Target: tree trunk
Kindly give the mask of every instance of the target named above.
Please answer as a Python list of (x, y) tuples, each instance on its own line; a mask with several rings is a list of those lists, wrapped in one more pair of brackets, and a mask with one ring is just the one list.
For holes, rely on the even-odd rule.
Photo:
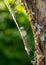
[(27, 13), (28, 17), (30, 21), (30, 25), (31, 25), (34, 36), (35, 44), (35, 48), (36, 50), (34, 54), (35, 58), (35, 65), (46, 65), (46, 0), (22, 0), (23, 3), (25, 7), (25, 9)]

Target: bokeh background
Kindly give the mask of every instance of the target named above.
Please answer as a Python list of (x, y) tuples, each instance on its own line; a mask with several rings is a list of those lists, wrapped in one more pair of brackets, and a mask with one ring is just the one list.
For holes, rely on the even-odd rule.
[[(3, 0), (0, 0), (0, 65), (32, 65), (30, 62), (30, 60), (34, 60), (34, 40), (32, 30), (29, 24), (29, 21), (26, 15), (26, 13), (24, 9), (24, 6), (21, 5), (20, 0), (17, 0), (16, 3), (15, 7), (16, 11), (16, 20), (21, 26), (22, 24), (26, 27), (25, 28), (29, 34), (30, 38), (31, 38), (30, 43), (32, 50), (31, 52), (30, 50), (30, 56), (28, 56), (24, 48), (24, 45), (20, 34), (13, 20), (11, 15), (8, 10), (8, 9), (5, 4)], [(10, 3), (13, 1), (9, 0)]]

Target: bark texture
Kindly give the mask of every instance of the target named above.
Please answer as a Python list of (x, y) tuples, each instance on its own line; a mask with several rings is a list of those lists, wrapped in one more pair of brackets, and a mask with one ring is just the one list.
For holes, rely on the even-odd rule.
[(25, 9), (27, 13), (28, 17), (30, 21), (30, 25), (31, 25), (34, 36), (35, 44), (35, 48), (36, 50), (34, 54), (35, 60), (35, 65), (46, 65), (46, 0), (22, 0), (23, 3), (25, 7)]

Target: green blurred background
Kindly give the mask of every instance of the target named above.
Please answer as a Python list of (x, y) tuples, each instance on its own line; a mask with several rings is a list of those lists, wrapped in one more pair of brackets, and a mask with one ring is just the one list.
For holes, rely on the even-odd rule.
[[(23, 6), (21, 6), (20, 2), (18, 1), (20, 0), (16, 1), (15, 10), (16, 8), (16, 18), (17, 22), (21, 25), (23, 24), (25, 27), (25, 28), (29, 34), (30, 38), (31, 38), (30, 43), (32, 50), (31, 52), (30, 50), (30, 56), (28, 56), (24, 48), (24, 46), (23, 42), (21, 38), (21, 36), (12, 18), (4, 2), (2, 1), (4, 0), (0, 0), (0, 65), (33, 65), (30, 63), (31, 62), (29, 61), (34, 59), (34, 42), (32, 30), (30, 26), (29, 25), (29, 21), (26, 15), (26, 13)], [(11, 0), (8, 1), (13, 2)]]

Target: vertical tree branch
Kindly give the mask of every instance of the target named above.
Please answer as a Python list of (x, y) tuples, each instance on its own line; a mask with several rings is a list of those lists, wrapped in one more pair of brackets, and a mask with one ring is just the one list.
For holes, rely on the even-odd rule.
[(35, 48), (36, 50), (34, 55), (35, 57), (36, 65), (46, 65), (46, 0), (22, 0), (22, 1), (24, 5), (28, 16), (30, 21), (30, 25), (31, 25), (34, 36), (35, 44)]

